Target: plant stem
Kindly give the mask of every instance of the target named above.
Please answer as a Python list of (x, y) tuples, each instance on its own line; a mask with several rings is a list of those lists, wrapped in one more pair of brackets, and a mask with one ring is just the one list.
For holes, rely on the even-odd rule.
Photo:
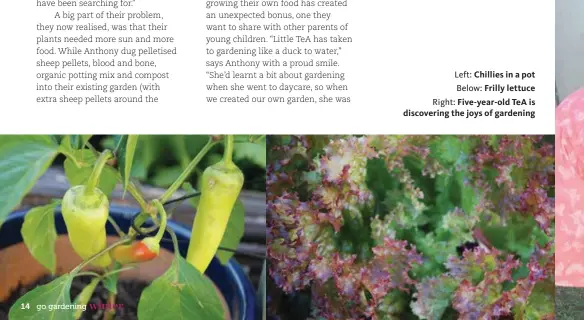
[(78, 168), (81, 166), (79, 162), (75, 157), (71, 151), (71, 150), (66, 148), (62, 146), (59, 146), (58, 151), (64, 155), (74, 163), (77, 168)]
[(186, 147), (186, 142), (184, 136), (173, 136), (174, 147), (175, 154), (177, 158), (180, 165), (181, 169), (185, 169), (188, 165), (190, 161), (190, 157), (188, 151)]
[(102, 278), (106, 278), (112, 275), (126, 271), (131, 270), (137, 268), (137, 266), (129, 266), (127, 267), (126, 267), (111, 271), (112, 272), (105, 273), (102, 277)]
[[(134, 183), (130, 181), (130, 182), (127, 187), (127, 189), (139, 205), (142, 210), (143, 211), (147, 211), (147, 205), (141, 192), (140, 191)], [(88, 141), (87, 141), (85, 145), (87, 147), (95, 154), (93, 155), (99, 156), (99, 153), (92, 144)], [(114, 171), (117, 173), (117, 177), (118, 181), (123, 182), (123, 179), (120, 173), (116, 170)]]
[(161, 218), (160, 222), (160, 226), (158, 231), (154, 238), (158, 242), (156, 243), (160, 243), (163, 237), (166, 228), (167, 222), (167, 215), (165, 210), (163, 206), (159, 200), (155, 199), (152, 204), (156, 206), (158, 210), (158, 214), (159, 214)]
[(182, 185), (199, 163), (202, 159), (210, 150), (216, 143), (211, 137), (206, 145), (202, 149), (197, 155), (188, 165), (185, 169), (173, 184), (166, 191), (159, 199), (161, 203), (167, 202), (172, 196)]
[(111, 308), (104, 313), (104, 320), (113, 320), (116, 313), (116, 311), (113, 307), (113, 306), (115, 303), (116, 298), (116, 294), (110, 291), (109, 293), (108, 300), (107, 304), (109, 304)]
[[(202, 159), (217, 143), (211, 136), (205, 146), (201, 149), (195, 158), (190, 162), (177, 179), (165, 192), (159, 199), (161, 203), (166, 203), (172, 196), (182, 185), (192, 172), (197, 166)], [(148, 209), (146, 204), (143, 205), (145, 206), (141, 206), (142, 212), (135, 218), (134, 223), (135, 227), (139, 228), (150, 216), (151, 214)], [(135, 237), (137, 232), (131, 227), (128, 233), (131, 238)], [(132, 193), (132, 191), (129, 187), (130, 192)]]
[(126, 238), (124, 238), (112, 244), (87, 260), (78, 265), (75, 269), (74, 269), (69, 273), (73, 276), (77, 275), (82, 269), (101, 256), (116, 247), (120, 245), (122, 245), (130, 241), (130, 239)]
[[(145, 210), (143, 210), (135, 217), (134, 222), (136, 228), (140, 228), (141, 225), (150, 217), (150, 213)], [(137, 233), (131, 225), (128, 232), (128, 236), (133, 239), (137, 236)]]
[(111, 216), (108, 216), (108, 220), (112, 225), (120, 237), (125, 237), (125, 233), (123, 232), (119, 226)]
[(96, 161), (92, 172), (86, 184), (87, 188), (86, 187), (87, 192), (92, 193), (98, 185), (101, 174), (108, 160), (114, 156), (109, 150), (104, 150)]
[[(180, 257), (180, 251), (179, 247), (178, 240), (175, 233), (171, 228), (167, 228), (167, 231), (171, 236), (173, 242), (174, 256), (173, 265), (176, 260), (177, 262), (178, 257)], [(179, 282), (179, 272), (175, 273), (174, 280), (175, 282)]]
[[(76, 298), (75, 300), (75, 304), (82, 305), (87, 305), (90, 299), (94, 292), (97, 285), (101, 279), (99, 278), (94, 278), (82, 291)], [(74, 319), (80, 319), (84, 311), (83, 309), (77, 309), (74, 315)]]
[(226, 135), (225, 138), (225, 148), (223, 156), (223, 161), (227, 164), (229, 165), (233, 163), (232, 160), (233, 151), (234, 147), (234, 136), (232, 135)]
[[(130, 181), (127, 187), (127, 191), (129, 192), (139, 205), (142, 211), (147, 211), (148, 209), (147, 203), (142, 194), (135, 184), (134, 183)], [(118, 172), (119, 179), (121, 182), (121, 174), (120, 176)]]
[(180, 253), (179, 244), (176, 235), (172, 229), (168, 228), (166, 230), (171, 236), (173, 244), (173, 247), (175, 255), (179, 255)]
[(99, 274), (94, 272), (88, 271), (86, 272), (80, 272), (75, 275), (76, 277), (83, 276), (91, 276), (100, 278), (102, 276)]
[[(136, 185), (131, 181), (130, 181), (127, 187), (127, 191), (131, 194), (140, 207), (144, 216), (142, 217), (138, 217), (140, 222), (137, 226), (142, 224), (146, 221), (149, 216), (149, 212), (147, 203), (142, 194)], [(97, 156), (99, 156), (99, 152), (87, 141), (86, 146)], [(114, 170), (116, 174), (117, 180), (123, 183), (123, 179), (121, 175), (118, 170)], [(129, 229), (129, 237), (133, 239), (136, 235), (133, 229)]]

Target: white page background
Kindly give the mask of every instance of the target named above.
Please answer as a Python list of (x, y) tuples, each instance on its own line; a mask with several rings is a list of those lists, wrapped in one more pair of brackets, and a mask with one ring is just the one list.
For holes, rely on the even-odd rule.
[[(260, 133), (265, 134), (294, 133), (473, 134), (553, 134), (555, 97), (554, 74), (554, 5), (553, 1), (500, 0), (482, 1), (454, 0), (432, 1), (349, 1), (349, 9), (332, 9), (333, 15), (348, 15), (338, 19), (348, 21), (354, 42), (345, 46), (340, 61), (345, 67), (352, 100), (351, 104), (299, 105), (207, 104), (205, 55), (205, 1), (138, 0), (136, 4), (140, 10), (162, 13), (177, 39), (179, 55), (161, 64), (160, 71), (171, 71), (173, 79), (171, 86), (166, 85), (159, 104), (139, 105), (101, 104), (88, 106), (35, 104), (35, 77), (37, 22), (50, 22), (57, 8), (38, 8), (34, 0), (5, 2), (0, 18), (2, 74), (0, 78), (0, 133), (179, 133), (184, 134), (207, 133)], [(520, 117), (471, 119), (434, 117), (426, 118), (402, 116), (404, 110), (434, 110), (430, 103), (433, 98), (464, 97), (454, 89), (461, 79), (454, 79), (454, 71), (536, 72), (536, 92), (530, 95), (537, 102), (535, 119)], [(471, 79), (467, 83), (473, 85), (506, 82)], [(474, 93), (465, 97), (492, 99), (491, 93)]]

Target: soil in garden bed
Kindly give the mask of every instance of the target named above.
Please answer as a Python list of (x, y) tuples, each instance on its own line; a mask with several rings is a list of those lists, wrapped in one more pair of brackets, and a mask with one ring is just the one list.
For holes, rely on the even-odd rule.
[[(116, 315), (115, 319), (124, 320), (137, 320), (137, 305), (142, 292), (149, 284), (148, 282), (133, 280), (119, 280), (118, 285), (118, 292), (115, 303), (124, 306), (116, 309)], [(0, 302), (0, 320), (7, 320), (10, 308), (18, 299), (28, 292), (40, 285), (46, 284), (56, 278), (50, 276), (46, 276), (31, 284), (24, 286), (20, 286), (14, 290), (6, 301)], [(96, 288), (94, 294), (88, 304), (100, 305), (107, 304), (109, 292), (100, 281)], [(74, 278), (71, 288), (71, 302), (91, 280), (90, 276), (83, 276)], [(86, 320), (103, 319), (104, 309), (93, 310), (88, 306), (81, 319)]]

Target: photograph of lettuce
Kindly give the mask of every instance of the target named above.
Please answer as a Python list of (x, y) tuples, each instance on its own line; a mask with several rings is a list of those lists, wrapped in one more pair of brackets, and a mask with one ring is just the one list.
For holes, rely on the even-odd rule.
[(554, 319), (554, 136), (268, 136), (267, 170), (268, 282), (268, 313), (272, 319), (460, 319), (467, 320), (490, 319)]

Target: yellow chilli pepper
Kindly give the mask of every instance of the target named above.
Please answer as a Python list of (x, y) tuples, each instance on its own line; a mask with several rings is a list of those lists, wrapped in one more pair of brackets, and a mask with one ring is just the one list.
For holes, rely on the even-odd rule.
[[(74, 186), (67, 191), (62, 200), (61, 210), (66, 225), (69, 238), (74, 250), (83, 260), (87, 260), (99, 253), (106, 248), (107, 244), (106, 239), (106, 225), (109, 214), (109, 202), (107, 196), (97, 187), (101, 173), (108, 159), (112, 157), (112, 153), (106, 149), (96, 161), (93, 171), (86, 184)], [(91, 262), (92, 265), (104, 268), (112, 263), (109, 254), (103, 254)]]
[(232, 162), (231, 157), (233, 141), (233, 137), (228, 135), (225, 154), (223, 159), (219, 162), (205, 169), (202, 176), (200, 189), (201, 195), (196, 214), (192, 230), (191, 238), (187, 255), (187, 261), (197, 268), (202, 273), (204, 273), (216, 253), (224, 234), (230, 215), (243, 186), (244, 180), (243, 172)]

